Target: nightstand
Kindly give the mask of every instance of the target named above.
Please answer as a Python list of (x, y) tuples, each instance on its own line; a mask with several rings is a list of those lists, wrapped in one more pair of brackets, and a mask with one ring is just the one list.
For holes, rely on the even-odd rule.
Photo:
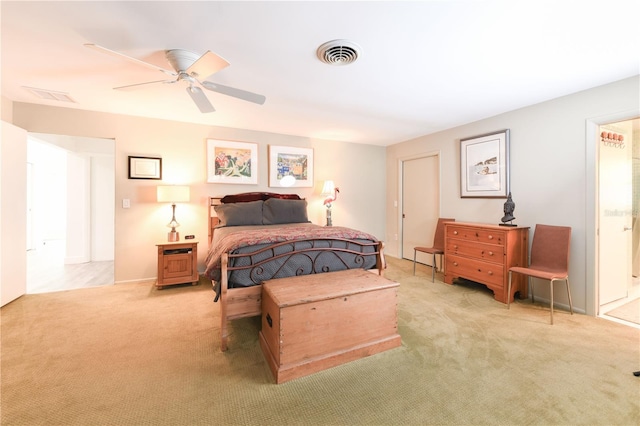
[(156, 244), (158, 253), (157, 274), (157, 281), (156, 285), (160, 290), (165, 286), (178, 284), (191, 283), (194, 285), (198, 284), (199, 276), (197, 268), (197, 249), (198, 241), (192, 240), (191, 241), (167, 242)]

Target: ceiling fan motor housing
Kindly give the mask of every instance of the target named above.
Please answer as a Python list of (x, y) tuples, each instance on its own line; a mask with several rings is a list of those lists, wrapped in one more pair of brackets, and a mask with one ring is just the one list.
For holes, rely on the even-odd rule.
[(185, 72), (200, 56), (195, 53), (186, 50), (180, 49), (172, 49), (165, 52), (166, 57), (174, 70), (175, 70), (179, 73)]

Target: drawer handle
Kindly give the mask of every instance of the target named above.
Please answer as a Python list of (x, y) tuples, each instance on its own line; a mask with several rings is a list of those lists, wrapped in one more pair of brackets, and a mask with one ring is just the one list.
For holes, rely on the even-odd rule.
[(488, 238), (490, 240), (492, 240), (494, 237), (491, 235), (489, 235)]
[(488, 252), (489, 256), (493, 256), (495, 254), (491, 251)]
[(454, 249), (456, 249), (457, 251), (458, 247), (457, 245), (456, 245), (454, 245)]
[(453, 263), (454, 266), (458, 266), (458, 263), (457, 262), (453, 262)]
[(489, 276), (493, 275), (493, 272), (492, 271), (488, 271), (488, 275), (491, 275)]
[(458, 231), (454, 230), (453, 233), (454, 235), (458, 235)]

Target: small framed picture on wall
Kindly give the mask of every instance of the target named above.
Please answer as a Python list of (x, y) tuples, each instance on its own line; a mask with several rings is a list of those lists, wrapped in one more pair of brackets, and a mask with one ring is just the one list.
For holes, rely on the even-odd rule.
[(147, 179), (162, 180), (162, 158), (156, 157), (148, 157), (128, 156), (128, 179)]

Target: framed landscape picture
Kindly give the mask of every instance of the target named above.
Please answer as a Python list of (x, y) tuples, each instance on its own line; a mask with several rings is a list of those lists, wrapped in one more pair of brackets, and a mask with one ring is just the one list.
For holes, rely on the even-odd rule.
[(258, 184), (258, 146), (254, 143), (250, 143), (208, 139), (207, 142), (207, 183)]
[(313, 149), (309, 148), (274, 146), (269, 145), (269, 187), (313, 187)]
[(507, 198), (509, 191), (509, 129), (498, 132), (474, 137), (461, 140), (460, 154), (461, 164), (461, 197), (492, 198)]

